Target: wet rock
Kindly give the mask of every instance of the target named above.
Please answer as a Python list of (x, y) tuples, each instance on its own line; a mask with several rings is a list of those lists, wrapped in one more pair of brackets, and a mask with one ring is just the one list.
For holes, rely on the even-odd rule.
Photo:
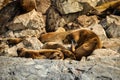
[(94, 59), (90, 61), (82, 62), (77, 61), (59, 60), (35, 60), (31, 59), (17, 58), (13, 58), (0, 56), (0, 75), (0, 79), (2, 80), (19, 79), (17, 80), (26, 79), (31, 79), (35, 80), (39, 79), (46, 80), (50, 80), (50, 79), (54, 80), (58, 79), (63, 80), (81, 80), (93, 80), (91, 79), (98, 80), (102, 79), (107, 80), (119, 80), (120, 76), (119, 77), (120, 71), (120, 67), (119, 63), (120, 59), (119, 60), (120, 56), (108, 57), (106, 57), (102, 59)]
[(13, 21), (14, 22), (10, 23), (7, 27), (9, 27), (7, 28), (13, 31), (15, 36), (16, 37), (18, 37), (29, 36), (27, 35), (32, 36), (36, 36), (34, 35), (38, 36), (42, 33), (45, 32), (45, 22), (44, 22), (42, 14), (39, 12), (37, 12), (34, 10), (30, 12), (16, 17)]
[(42, 14), (46, 14), (46, 12), (50, 6), (51, 4), (50, 0), (36, 0), (37, 10), (38, 11), (42, 13)]
[(83, 8), (81, 4), (76, 0), (67, 0), (69, 1), (63, 0), (52, 0), (54, 5), (55, 5), (58, 11), (62, 14), (66, 14), (78, 12), (83, 10)]

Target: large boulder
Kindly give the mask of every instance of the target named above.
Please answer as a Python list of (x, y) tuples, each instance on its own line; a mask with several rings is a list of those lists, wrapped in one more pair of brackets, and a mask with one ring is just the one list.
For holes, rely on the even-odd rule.
[(119, 53), (120, 53), (120, 38), (110, 38), (102, 41), (102, 45), (104, 48), (113, 50)]
[(52, 0), (54, 5), (56, 6), (58, 11), (62, 14), (66, 14), (78, 12), (83, 10), (83, 6), (80, 4), (78, 0)]
[(37, 10), (38, 11), (42, 13), (43, 14), (45, 14), (48, 9), (49, 8), (51, 4), (50, 0), (36, 0)]
[(88, 60), (97, 59), (102, 59), (107, 57), (107, 58), (115, 56), (120, 56), (120, 54), (115, 51), (114, 51), (110, 49), (97, 49), (93, 51), (92, 55), (87, 58)]
[(120, 37), (120, 25), (118, 25), (115, 23), (111, 23), (107, 29), (106, 30), (107, 36), (110, 38), (115, 38)]
[(34, 11), (36, 10), (32, 10), (32, 11), (25, 14), (20, 15), (15, 17), (15, 18), (7, 27), (11, 32), (12, 30), (15, 36), (16, 37), (20, 37), (31, 36), (35, 36), (39, 37), (41, 33), (46, 32), (45, 29), (45, 22), (44, 22), (42, 14), (39, 12)]
[(38, 79), (45, 80), (58, 80), (56, 79), (63, 80), (119, 80), (120, 78), (119, 73), (120, 75), (120, 63), (119, 65), (120, 60), (120, 56), (105, 57), (105, 58), (98, 59), (94, 59), (90, 61), (84, 61), (80, 62), (78, 61), (60, 60), (35, 60), (31, 59), (17, 58), (13, 58), (0, 56), (0, 79), (3, 80), (40, 80)]

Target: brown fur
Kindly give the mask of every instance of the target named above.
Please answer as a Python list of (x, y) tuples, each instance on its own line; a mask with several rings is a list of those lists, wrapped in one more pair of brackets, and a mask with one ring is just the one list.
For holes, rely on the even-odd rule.
[(95, 49), (100, 48), (101, 48), (101, 42), (98, 36), (92, 31), (84, 29), (80, 29), (82, 30), (76, 30), (64, 32), (58, 32), (60, 33), (56, 32), (52, 32), (45, 34), (44, 33), (41, 37), (41, 41), (44, 42), (52, 42), (50, 41), (54, 42), (58, 41), (57, 42), (63, 41), (63, 43), (67, 44), (71, 44), (73, 41), (74, 47), (72, 44), (72, 51), (73, 51), (75, 55), (77, 60), (79, 60), (84, 56), (86, 57), (90, 55)]
[(77, 60), (80, 60), (83, 56), (87, 56), (86, 57), (90, 55), (93, 51), (94, 50), (98, 48), (101, 48), (101, 42), (98, 36), (93, 32), (89, 30), (88, 30), (83, 29), (76, 31), (72, 33), (67, 36), (66, 37), (64, 41), (67, 42), (71, 43), (69, 42), (74, 41), (76, 45), (77, 44), (76, 46), (75, 44), (75, 49), (74, 50), (76, 51), (73, 51), (75, 54)]
[(65, 37), (70, 33), (68, 32), (48, 32), (50, 33), (43, 34), (41, 35), (39, 39), (40, 39), (40, 41), (44, 43), (45, 42), (60, 42), (65, 39)]
[(68, 58), (73, 59), (80, 60), (83, 56), (87, 57), (87, 56), (91, 55), (91, 54), (95, 49), (100, 48), (101, 48), (101, 42), (98, 36), (92, 31), (84, 29), (80, 29), (82, 30), (77, 30), (65, 32), (52, 32), (41, 35), (40, 39), (41, 39), (42, 42), (57, 42), (61, 41), (62, 42), (63, 40), (63, 43), (67, 44), (69, 43), (70, 45), (72, 41), (73, 42), (72, 45), (73, 43), (72, 49), (73, 47), (72, 52), (68, 50), (61, 45), (55, 44), (51, 45), (53, 44), (48, 44), (42, 48), (44, 48), (45, 49), (37, 50), (28, 50), (24, 49), (18, 50), (18, 56), (23, 57), (25, 57), (38, 58), (42, 56), (42, 58), (53, 59), (64, 59)]
[(37, 59), (47, 59), (45, 58), (50, 59), (64, 59), (64, 57), (63, 53), (58, 50), (48, 49), (35, 50), (31, 50), (23, 48), (19, 48), (17, 51), (19, 57), (23, 57)]
[(36, 9), (36, 1), (34, 0), (21, 0), (20, 2), (24, 10), (28, 12), (34, 10), (32, 9)]
[(20, 42), (24, 40), (21, 38), (8, 38), (7, 40), (9, 45), (10, 43), (12, 45), (20, 43)]

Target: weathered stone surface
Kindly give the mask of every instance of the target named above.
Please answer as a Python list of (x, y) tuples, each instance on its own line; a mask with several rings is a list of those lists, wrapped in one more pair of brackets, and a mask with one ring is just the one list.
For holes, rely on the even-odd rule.
[(27, 39), (23, 40), (23, 45), (24, 43), (25, 47), (30, 49), (37, 50), (41, 49), (43, 45), (40, 41), (41, 40), (39, 40), (35, 37), (31, 37), (29, 38), (25, 38)]
[(48, 31), (54, 31), (58, 29), (59, 27), (63, 27), (66, 23), (67, 22), (63, 19), (65, 18), (61, 18), (63, 17), (58, 13), (58, 10), (57, 12), (53, 6), (51, 7), (50, 7), (47, 13), (46, 22), (46, 31), (50, 32)]
[(38, 11), (43, 13), (41, 14), (45, 14), (48, 9), (49, 8), (51, 4), (50, 0), (36, 0), (37, 10)]
[(119, 53), (120, 53), (120, 38), (111, 38), (109, 39), (103, 40), (102, 42), (102, 46), (105, 48), (113, 50)]
[(106, 31), (107, 27), (108, 29), (110, 25), (114, 23), (114, 24), (119, 25), (120, 25), (120, 16), (114, 15), (108, 15), (110, 16), (106, 16), (106, 18), (103, 18), (100, 22), (100, 23), (101, 24)]
[(12, 1), (13, 0), (0, 0), (0, 10), (2, 8)]
[(118, 25), (120, 25), (120, 16), (112, 15), (108, 16), (107, 15), (106, 20), (108, 25), (112, 23), (114, 23)]
[(36, 10), (32, 10), (31, 12), (24, 14), (21, 15), (16, 17), (11, 24), (8, 25), (8, 29), (9, 29), (13, 31), (14, 31), (14, 35), (17, 37), (30, 36), (38, 36), (42, 33), (45, 32), (45, 22), (44, 22), (42, 14), (39, 12), (34, 11)]
[(112, 22), (106, 30), (107, 36), (110, 38), (115, 38), (120, 37), (120, 25), (117, 25), (117, 24), (113, 22), (113, 24)]
[(78, 0), (81, 2), (86, 2), (90, 4), (91, 6), (95, 7), (98, 3), (100, 0)]
[(120, 37), (120, 16), (110, 15), (111, 16), (107, 16), (106, 21), (107, 22), (106, 31), (108, 37), (112, 37), (115, 38)]
[(45, 80), (57, 80), (55, 79), (64, 80), (119, 80), (120, 78), (120, 66), (119, 64), (120, 60), (120, 56), (108, 57), (103, 58), (101, 59), (97, 59), (89, 61), (83, 62), (76, 61), (60, 60), (36, 60), (20, 58), (15, 58), (5, 57), (1, 56), (0, 59), (0, 79), (3, 80), (40, 80), (38, 79)]
[(88, 60), (95, 59), (105, 58), (108, 57), (119, 56), (120, 54), (115, 51), (114, 51), (110, 49), (97, 49), (93, 51), (92, 55), (87, 58)]
[(80, 26), (85, 28), (88, 27), (93, 24), (97, 24), (99, 21), (97, 17), (98, 16), (90, 16), (82, 15), (78, 17), (77, 20), (77, 21), (80, 25)]
[(62, 14), (66, 14), (78, 12), (83, 10), (83, 9), (82, 5), (77, 1), (79, 0), (52, 0), (54, 5), (55, 5), (58, 11)]

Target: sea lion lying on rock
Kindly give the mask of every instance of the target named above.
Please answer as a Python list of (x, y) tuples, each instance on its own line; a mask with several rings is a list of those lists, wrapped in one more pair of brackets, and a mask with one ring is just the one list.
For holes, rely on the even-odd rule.
[(36, 59), (64, 59), (64, 56), (62, 52), (58, 50), (48, 49), (34, 50), (27, 49), (23, 48), (18, 48), (20, 49), (17, 49), (18, 56), (21, 57), (31, 58)]
[[(41, 35), (40, 40), (45, 43), (43, 47), (43, 49), (37, 50), (33, 50), (23, 49), (25, 48), (21, 49), (18, 49), (18, 56), (21, 57), (27, 57), (31, 58), (30, 57), (34, 59), (37, 58), (47, 59), (45, 58), (50, 59), (65, 59), (69, 58), (71, 59), (82, 60), (80, 59), (84, 56), (86, 57), (90, 55), (91, 55), (92, 52), (96, 49), (101, 48), (101, 42), (99, 38), (93, 31), (85, 29), (81, 29), (79, 30), (75, 30), (63, 32), (51, 32), (44, 34)], [(70, 44), (71, 46), (71, 48), (66, 48), (65, 46), (66, 44)], [(62, 43), (59, 43), (60, 42)], [(47, 43), (49, 44), (46, 44)]]
[[(56, 41), (60, 42), (61, 41), (65, 44), (72, 44), (71, 50), (74, 54), (77, 60), (79, 60), (84, 56), (86, 57), (90, 55), (95, 49), (100, 48), (101, 48), (101, 42), (98, 36), (99, 35), (96, 35), (93, 31), (85, 29), (81, 29), (79, 30), (75, 30), (64, 32), (59, 33), (53, 32), (52, 32), (45, 34), (41, 35), (41, 36), (40, 40), (44, 42), (48, 42), (47, 41), (49, 42)], [(73, 41), (73, 45), (72, 43)]]

